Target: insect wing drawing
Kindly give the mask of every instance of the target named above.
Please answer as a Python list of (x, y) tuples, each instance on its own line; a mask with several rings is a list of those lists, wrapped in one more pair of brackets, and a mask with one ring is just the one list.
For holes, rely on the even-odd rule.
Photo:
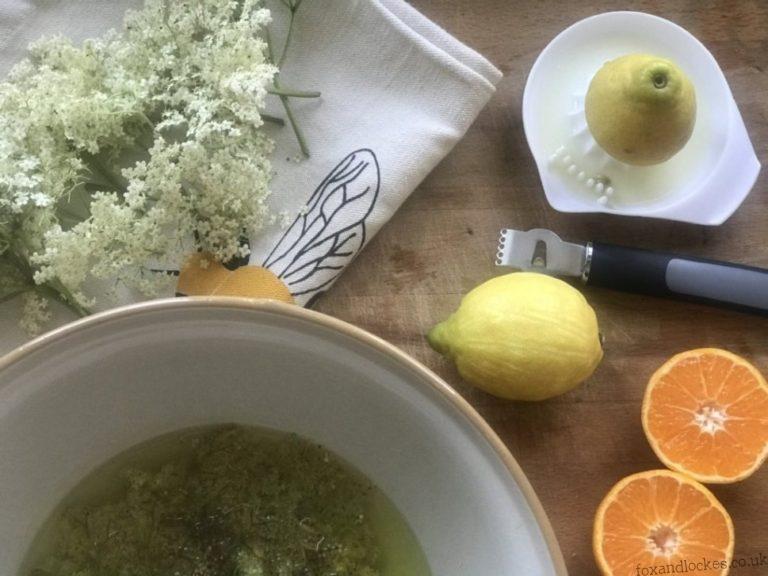
[(372, 211), (378, 197), (380, 185), (380, 168), (375, 154), (370, 149), (361, 149), (348, 155), (331, 171), (310, 197), (305, 209), (295, 220), (265, 260), (263, 266), (275, 273), (288, 287), (294, 296), (308, 296), (315, 295), (334, 282), (343, 269), (364, 246), (366, 239), (366, 220)]

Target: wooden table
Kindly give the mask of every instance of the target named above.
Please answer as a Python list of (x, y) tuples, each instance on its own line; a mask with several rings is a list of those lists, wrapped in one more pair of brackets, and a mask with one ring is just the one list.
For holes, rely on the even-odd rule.
[[(768, 319), (596, 289), (584, 289), (595, 310), (607, 340), (605, 359), (592, 379), (577, 391), (547, 402), (529, 404), (501, 401), (465, 385), (450, 364), (429, 349), (422, 335), (456, 308), (463, 293), (499, 272), (491, 264), (500, 227), (548, 227), (570, 240), (598, 240), (724, 259), (768, 267), (768, 176), (764, 172), (748, 199), (729, 221), (718, 228), (599, 215), (569, 215), (557, 213), (547, 205), (523, 132), (521, 116), (522, 93), (527, 74), (540, 50), (561, 30), (581, 18), (610, 9), (634, 9), (655, 13), (679, 23), (699, 38), (715, 54), (729, 81), (762, 164), (768, 162), (768, 2), (753, 0), (556, 1), (552, 0), (411, 0), (417, 8), (493, 61), (506, 74), (495, 97), (451, 155), (433, 172), (318, 305), (318, 309), (362, 327), (394, 343), (433, 369), (466, 397), (493, 426), (522, 465), (550, 517), (572, 576), (597, 574), (591, 551), (592, 519), (599, 501), (614, 483), (626, 474), (662, 467), (646, 442), (640, 423), (641, 398), (648, 377), (669, 355), (700, 346), (720, 346), (746, 356), (768, 374)], [(737, 558), (768, 553), (768, 465), (747, 481), (713, 490), (731, 512), (735, 525)], [(733, 569), (732, 576), (768, 575), (765, 567)]]

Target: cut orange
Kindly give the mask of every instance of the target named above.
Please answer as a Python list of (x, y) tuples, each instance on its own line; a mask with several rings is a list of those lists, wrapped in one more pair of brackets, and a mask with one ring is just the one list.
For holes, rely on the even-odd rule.
[(652, 448), (665, 465), (674, 470), (685, 473), (702, 482), (719, 483), (730, 483), (746, 478), (758, 469), (768, 455), (768, 385), (757, 369), (744, 359), (724, 350), (708, 348), (681, 353), (668, 360), (651, 378), (645, 394), (642, 410), (643, 427)]
[(255, 266), (243, 266), (231, 271), (224, 266), (207, 253), (194, 253), (186, 261), (180, 272), (176, 290), (178, 294), (186, 296), (205, 296), (212, 295), (270, 299), (289, 303), (295, 302), (288, 288), (276, 275), (266, 268)]
[(684, 573), (690, 576), (724, 576), (728, 573), (733, 554), (734, 541), (733, 524), (727, 512), (708, 489), (698, 482), (682, 474), (666, 470), (654, 470), (633, 475), (623, 479), (612, 488), (599, 507), (596, 516), (593, 535), (593, 549), (597, 563), (604, 576), (628, 576)]

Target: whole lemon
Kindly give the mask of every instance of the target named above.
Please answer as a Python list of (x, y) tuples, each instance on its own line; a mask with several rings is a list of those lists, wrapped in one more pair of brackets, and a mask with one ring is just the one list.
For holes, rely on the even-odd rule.
[(634, 165), (654, 165), (668, 160), (683, 148), (690, 138), (694, 128), (696, 117), (696, 99), (694, 86), (687, 76), (671, 61), (663, 58), (641, 54), (630, 54), (605, 63), (592, 79), (585, 99), (585, 109), (588, 126), (597, 143), (610, 155), (623, 162)]
[(571, 390), (591, 375), (603, 357), (596, 315), (581, 293), (563, 281), (541, 274), (520, 272), (494, 278), (473, 289), (463, 299), (457, 311), (430, 331), (428, 339), (431, 346), (454, 361), (460, 374), (470, 383), (494, 395), (514, 400), (543, 400)]

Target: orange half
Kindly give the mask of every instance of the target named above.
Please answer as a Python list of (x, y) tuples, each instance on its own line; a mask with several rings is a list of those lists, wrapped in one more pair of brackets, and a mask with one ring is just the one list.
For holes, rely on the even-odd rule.
[(685, 473), (702, 482), (717, 483), (729, 483), (744, 479), (756, 471), (768, 456), (768, 384), (758, 370), (743, 358), (723, 350), (708, 348), (681, 353), (668, 360), (651, 378), (645, 393), (642, 410), (642, 424), (652, 448), (665, 465), (674, 470)]
[(231, 271), (224, 266), (207, 253), (194, 253), (186, 261), (180, 272), (177, 285), (177, 293), (187, 296), (204, 296), (213, 295), (271, 299), (291, 303), (295, 302), (288, 288), (276, 275), (266, 268), (255, 266), (243, 266)]
[(593, 536), (593, 549), (597, 564), (604, 576), (636, 576), (640, 574), (668, 574), (683, 573), (689, 576), (726, 576), (733, 556), (734, 539), (733, 524), (727, 512), (710, 491), (700, 483), (682, 474), (666, 470), (654, 470), (626, 477), (615, 485), (601, 503), (596, 514)]

